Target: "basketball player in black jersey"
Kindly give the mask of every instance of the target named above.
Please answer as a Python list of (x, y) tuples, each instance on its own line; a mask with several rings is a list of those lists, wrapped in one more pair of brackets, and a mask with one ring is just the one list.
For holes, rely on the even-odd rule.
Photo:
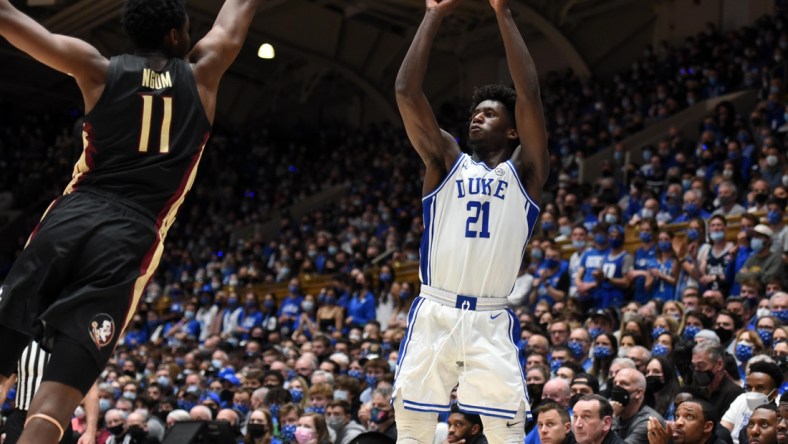
[(106, 364), (118, 339), (134, 313), (141, 294), (159, 263), (165, 236), (193, 180), (213, 122), (219, 81), (240, 51), (260, 0), (225, 0), (212, 29), (190, 51), (189, 26), (184, 0), (127, 0), (123, 6), (122, 23), (137, 51), (108, 60), (89, 44), (75, 38), (53, 34), (4, 0), (0, 0), (0, 36), (37, 60), (75, 78), (84, 98), (83, 152), (64, 195), (53, 201), (0, 289), (0, 375), (10, 375), (30, 338), (35, 337), (52, 354), (39, 389), (31, 404), (20, 444), (57, 443), (78, 404)]

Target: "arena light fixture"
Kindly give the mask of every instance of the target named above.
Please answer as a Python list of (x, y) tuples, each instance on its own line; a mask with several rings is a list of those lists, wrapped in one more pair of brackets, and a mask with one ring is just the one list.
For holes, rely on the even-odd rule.
[(258, 57), (262, 59), (270, 60), (275, 58), (275, 52), (274, 48), (271, 44), (267, 43), (263, 43), (260, 47), (258, 51)]

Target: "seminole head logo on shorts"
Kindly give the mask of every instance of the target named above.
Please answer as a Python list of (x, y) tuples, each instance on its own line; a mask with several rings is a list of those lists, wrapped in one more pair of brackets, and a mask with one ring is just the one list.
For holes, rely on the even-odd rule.
[(115, 331), (115, 325), (112, 317), (104, 313), (95, 315), (90, 323), (89, 333), (93, 341), (99, 349), (100, 349), (108, 345), (112, 341)]

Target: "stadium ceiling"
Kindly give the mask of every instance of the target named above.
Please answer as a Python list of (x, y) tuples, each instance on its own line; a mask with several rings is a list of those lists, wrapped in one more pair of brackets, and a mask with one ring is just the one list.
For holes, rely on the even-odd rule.
[[(301, 118), (334, 118), (338, 109), (354, 109), (386, 119), (398, 120), (393, 95), (393, 84), (400, 63), (423, 16), (424, 0), (268, 0), (257, 14), (245, 48), (223, 82), (217, 117), (229, 126), (237, 127), (281, 120), (291, 123)], [(636, 33), (640, 38), (649, 31), (642, 26), (653, 21), (655, 0), (511, 0), (512, 9), (527, 41), (544, 41), (562, 64), (582, 74), (598, 73), (598, 67), (611, 50), (589, 41), (587, 35), (597, 29), (613, 35), (617, 45), (626, 45)], [(503, 55), (497, 24), (487, 0), (465, 0), (443, 27), (434, 47), (427, 87), (431, 99), (450, 99), (458, 94), (458, 76), (464, 76), (461, 66), (476, 58)], [(119, 11), (123, 0), (26, 0), (30, 3), (53, 3), (49, 6), (31, 6), (13, 2), (54, 32), (80, 37), (92, 43), (106, 56), (128, 51), (127, 41), (119, 25)], [(4, 41), (0, 46), (0, 65), (4, 67), (0, 85), (0, 97), (9, 102), (28, 100), (76, 105), (82, 103), (73, 81), (68, 77), (40, 67)], [(209, 31), (222, 0), (188, 0), (193, 40)], [(613, 19), (641, 14), (645, 11), (646, 23), (629, 26), (611, 26)], [(262, 42), (271, 42), (277, 50), (275, 60), (260, 60), (256, 51)], [(637, 45), (642, 49), (642, 37)]]

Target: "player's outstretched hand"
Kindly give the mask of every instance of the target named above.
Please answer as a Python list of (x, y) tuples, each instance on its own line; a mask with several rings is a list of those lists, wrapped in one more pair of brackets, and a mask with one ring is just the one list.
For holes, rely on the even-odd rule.
[(510, 0), (490, 0), (490, 3), (495, 12), (500, 12), (504, 11), (508, 9), (509, 1)]
[(445, 15), (449, 13), (457, 7), (462, 0), (426, 0), (426, 6), (428, 11), (432, 10), (433, 11), (439, 12)]

